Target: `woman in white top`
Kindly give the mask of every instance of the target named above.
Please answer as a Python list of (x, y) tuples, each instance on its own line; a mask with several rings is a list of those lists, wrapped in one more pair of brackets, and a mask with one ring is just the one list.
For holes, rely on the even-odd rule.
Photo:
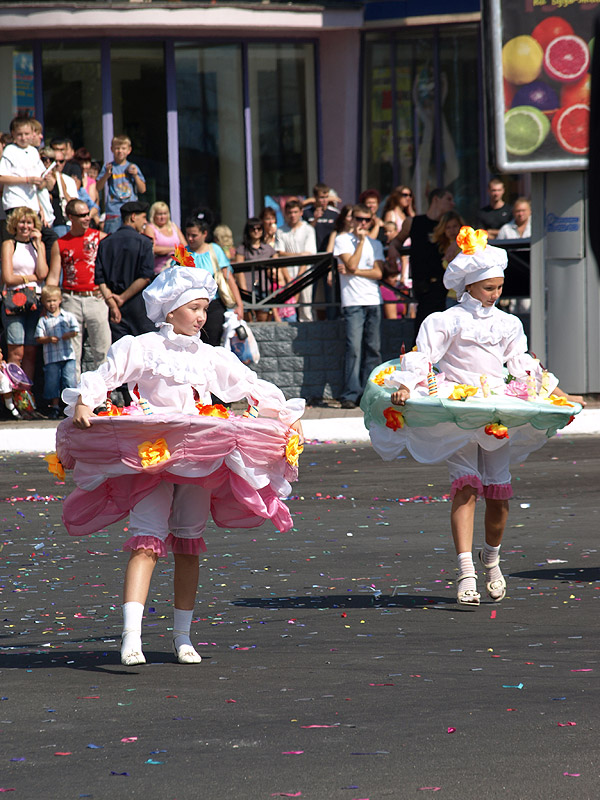
[[(14, 237), (3, 242), (1, 252), (2, 267), (1, 271), (3, 290), (11, 290), (17, 287), (26, 287), (34, 289), (39, 297), (41, 286), (48, 273), (46, 256), (41, 234), (41, 222), (37, 214), (28, 207), (16, 208), (10, 216), (7, 223), (7, 232)], [(18, 364), (33, 382), (34, 377), (36, 352), (35, 330), (39, 314), (38, 308), (14, 314), (7, 314), (4, 301), (2, 307), (2, 321), (7, 340), (7, 362)]]

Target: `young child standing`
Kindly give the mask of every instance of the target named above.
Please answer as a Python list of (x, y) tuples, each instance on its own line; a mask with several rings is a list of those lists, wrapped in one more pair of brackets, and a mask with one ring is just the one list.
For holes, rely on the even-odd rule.
[(6, 409), (9, 415), (15, 419), (19, 419), (21, 418), (18, 410), (15, 405), (13, 395), (13, 386), (8, 376), (5, 371), (6, 361), (5, 363), (2, 351), (0, 349), (0, 395), (2, 398)]
[[(175, 267), (161, 272), (143, 294), (148, 316), (157, 324), (158, 332), (123, 337), (111, 346), (105, 363), (96, 371), (83, 374), (78, 388), (62, 392), (67, 414), (73, 417), (73, 425), (82, 430), (92, 428), (81, 448), (91, 452), (96, 445), (99, 449), (96, 461), (87, 453), (79, 487), (65, 502), (65, 523), (70, 533), (89, 522), (86, 533), (102, 528), (107, 507), (111, 521), (123, 518), (130, 510), (129, 537), (123, 548), (131, 552), (124, 583), (121, 659), (124, 665), (144, 664), (140, 627), (155, 561), (172, 550), (175, 562), (173, 647), (179, 663), (188, 664), (202, 661), (191, 642), (190, 631), (199, 573), (199, 554), (205, 548), (202, 536), (210, 513), (220, 526), (254, 527), (269, 517), (275, 521), (283, 505), (272, 487), (277, 487), (281, 498), (290, 488), (280, 467), (282, 452), (287, 450), (284, 439), (291, 426), (302, 441), (301, 417), (305, 402), (299, 398), (286, 401), (280, 389), (260, 379), (229, 351), (203, 343), (200, 338), (210, 300), (216, 294), (216, 283), (206, 270)], [(136, 388), (146, 417), (115, 425), (108, 436), (102, 431), (94, 441), (95, 418), (92, 410), (104, 402), (108, 392), (124, 383)], [(229, 403), (247, 396), (267, 420), (218, 420), (196, 439), (190, 417), (198, 418), (197, 400), (210, 403), (211, 391)], [(140, 472), (137, 457), (115, 452), (125, 439), (127, 427), (136, 428), (134, 441), (136, 449), (155, 419), (160, 426), (164, 445), (154, 467)], [(164, 441), (183, 427), (186, 435), (180, 448), (176, 439)], [(61, 433), (64, 441), (78, 433), (70, 426)], [(235, 443), (229, 451), (223, 444), (228, 437)], [(233, 438), (227, 429), (230, 424), (235, 428)], [(115, 480), (105, 491), (101, 484)], [(180, 451), (180, 468), (174, 461)], [(244, 437), (251, 446), (241, 446)], [(62, 449), (73, 455), (67, 444)], [(259, 429), (264, 435), (259, 444)]]
[(60, 417), (59, 399), (62, 391), (76, 386), (76, 366), (75, 353), (72, 340), (79, 334), (79, 324), (73, 314), (61, 308), (62, 292), (58, 286), (45, 286), (41, 293), (41, 301), (46, 313), (40, 317), (36, 327), (35, 336), (37, 344), (43, 345), (44, 370), (44, 398), (50, 402), (49, 419), (56, 419)]
[(120, 209), (125, 203), (137, 201), (138, 195), (146, 192), (146, 184), (144, 176), (138, 166), (128, 161), (128, 157), (132, 151), (132, 144), (129, 137), (122, 135), (113, 138), (111, 144), (114, 160), (104, 165), (98, 177), (96, 184), (99, 194), (108, 181), (108, 196), (106, 204), (104, 229), (104, 233), (113, 233), (121, 227), (121, 218)]
[[(558, 379), (543, 370), (538, 360), (527, 353), (527, 342), (520, 319), (495, 307), (501, 295), (507, 259), (506, 250), (488, 246), (486, 233), (463, 226), (457, 239), (462, 251), (451, 261), (444, 275), (444, 287), (456, 290), (458, 304), (444, 312), (433, 313), (424, 320), (418, 333), (416, 350), (403, 356), (400, 369), (384, 377), (383, 385), (394, 389), (390, 399), (393, 404), (404, 407), (409, 398), (439, 394), (439, 398), (460, 399), (452, 396), (457, 387), (486, 398), (492, 394), (502, 398), (500, 402), (506, 406), (504, 364), (517, 381), (530, 386), (532, 397), (543, 388), (546, 397), (552, 394), (583, 405), (583, 398), (566, 396), (558, 387)], [(521, 461), (547, 441), (547, 432), (522, 423), (517, 427), (491, 434), (481, 425), (463, 428), (452, 422), (422, 423), (422, 427), (405, 425), (403, 420), (392, 434), (389, 427), (374, 425), (370, 428), (371, 441), (385, 460), (396, 458), (404, 447), (421, 463), (447, 463), (451, 481), (451, 528), (458, 561), (457, 600), (461, 606), (476, 607), (480, 602), (472, 553), (475, 507), (478, 496), (485, 497), (485, 543), (479, 557), (487, 574), (486, 590), (493, 603), (502, 600), (506, 593), (506, 583), (499, 564), (501, 543), (509, 511), (509, 500), (512, 496), (510, 462)], [(432, 365), (440, 367), (436, 378)], [(428, 409), (420, 408), (425, 417)]]

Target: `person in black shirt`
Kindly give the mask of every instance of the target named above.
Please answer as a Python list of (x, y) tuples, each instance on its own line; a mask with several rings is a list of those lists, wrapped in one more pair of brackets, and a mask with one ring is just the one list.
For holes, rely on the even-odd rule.
[(398, 235), (393, 241), (400, 247), (410, 236), (410, 261), (414, 295), (418, 305), (415, 323), (417, 332), (422, 321), (430, 314), (436, 311), (445, 311), (447, 291), (443, 283), (444, 270), (441, 255), (436, 244), (432, 240), (432, 234), (442, 215), (454, 209), (454, 199), (451, 191), (439, 187), (429, 194), (429, 207), (426, 214), (406, 218)]
[(479, 210), (477, 225), (487, 231), (489, 240), (496, 238), (501, 227), (512, 220), (512, 211), (510, 205), (504, 202), (504, 198), (505, 188), (503, 182), (498, 178), (492, 178), (488, 185), (488, 192), (490, 199), (490, 204)]
[(154, 331), (155, 326), (147, 317), (144, 303), (141, 292), (154, 278), (154, 259), (151, 239), (143, 235), (142, 231), (147, 221), (148, 204), (140, 201), (125, 203), (121, 208), (122, 227), (99, 243), (95, 269), (95, 280), (109, 307), (109, 318), (113, 343), (126, 335), (136, 335)]

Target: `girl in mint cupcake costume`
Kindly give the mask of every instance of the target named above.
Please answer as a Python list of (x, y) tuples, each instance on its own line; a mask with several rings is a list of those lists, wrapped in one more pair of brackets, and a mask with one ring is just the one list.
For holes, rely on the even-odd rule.
[[(485, 497), (485, 545), (478, 555), (486, 572), (486, 590), (493, 603), (504, 599), (507, 585), (499, 565), (500, 548), (512, 496), (510, 462), (521, 461), (580, 410), (581, 397), (567, 397), (558, 387), (558, 379), (541, 368), (539, 361), (527, 353), (527, 342), (520, 319), (495, 307), (502, 291), (507, 260), (506, 251), (487, 245), (487, 234), (463, 226), (457, 240), (463, 251), (449, 264), (444, 277), (445, 286), (456, 291), (458, 306), (426, 317), (419, 331), (415, 350), (403, 356), (400, 363), (375, 370), (361, 403), (374, 448), (386, 461), (397, 457), (405, 447), (421, 463), (447, 462), (451, 483), (451, 527), (458, 560), (457, 599), (461, 606), (476, 607), (481, 602), (472, 552), (475, 507), (478, 496)], [(506, 386), (504, 366), (516, 380)]]

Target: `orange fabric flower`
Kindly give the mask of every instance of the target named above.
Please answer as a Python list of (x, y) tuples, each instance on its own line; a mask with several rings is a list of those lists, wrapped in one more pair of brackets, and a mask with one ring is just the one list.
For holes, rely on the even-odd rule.
[(59, 480), (64, 481), (65, 477), (65, 472), (64, 467), (60, 461), (56, 453), (45, 455), (44, 459), (48, 465), (48, 471), (52, 474), (56, 476)]
[(110, 401), (106, 401), (106, 409), (102, 411), (98, 412), (97, 416), (119, 416), (123, 414), (123, 409), (119, 407), (114, 405)]
[(389, 407), (382, 412), (386, 420), (386, 427), (390, 428), (394, 431), (404, 428), (405, 421), (402, 413), (396, 409)]
[(183, 244), (178, 244), (175, 249), (173, 259), (181, 266), (192, 267), (196, 266), (193, 257)]
[(222, 404), (204, 405), (201, 403), (196, 403), (196, 406), (200, 415), (205, 416), (209, 416), (227, 419), (229, 416), (228, 410)]
[(166, 442), (164, 438), (160, 438), (154, 442), (146, 441), (137, 446), (142, 468), (145, 468), (156, 465), (169, 459), (171, 455)]
[(475, 230), (469, 226), (462, 226), (455, 240), (464, 254), (468, 255), (473, 254), (479, 250), (483, 250), (487, 245), (488, 236), (487, 231), (479, 229)]
[(304, 446), (300, 444), (300, 440), (298, 435), (292, 435), (286, 445), (285, 457), (288, 464), (293, 467), (298, 467), (299, 456), (303, 453)]
[(384, 386), (384, 380), (386, 376), (395, 372), (396, 368), (394, 366), (390, 366), (377, 373), (377, 375), (372, 379), (374, 383), (380, 386)]
[(454, 388), (452, 392), (448, 397), (448, 399), (453, 400), (457, 400), (464, 401), (468, 397), (476, 395), (478, 390), (476, 387), (464, 384), (455, 384)]
[(485, 426), (484, 430), (487, 435), (494, 436), (498, 439), (508, 439), (509, 437), (508, 431), (507, 427), (499, 423), (492, 423)]
[(567, 398), (563, 396), (559, 396), (552, 394), (549, 399), (552, 404), (558, 406), (564, 406), (573, 407), (572, 403), (568, 402)]

